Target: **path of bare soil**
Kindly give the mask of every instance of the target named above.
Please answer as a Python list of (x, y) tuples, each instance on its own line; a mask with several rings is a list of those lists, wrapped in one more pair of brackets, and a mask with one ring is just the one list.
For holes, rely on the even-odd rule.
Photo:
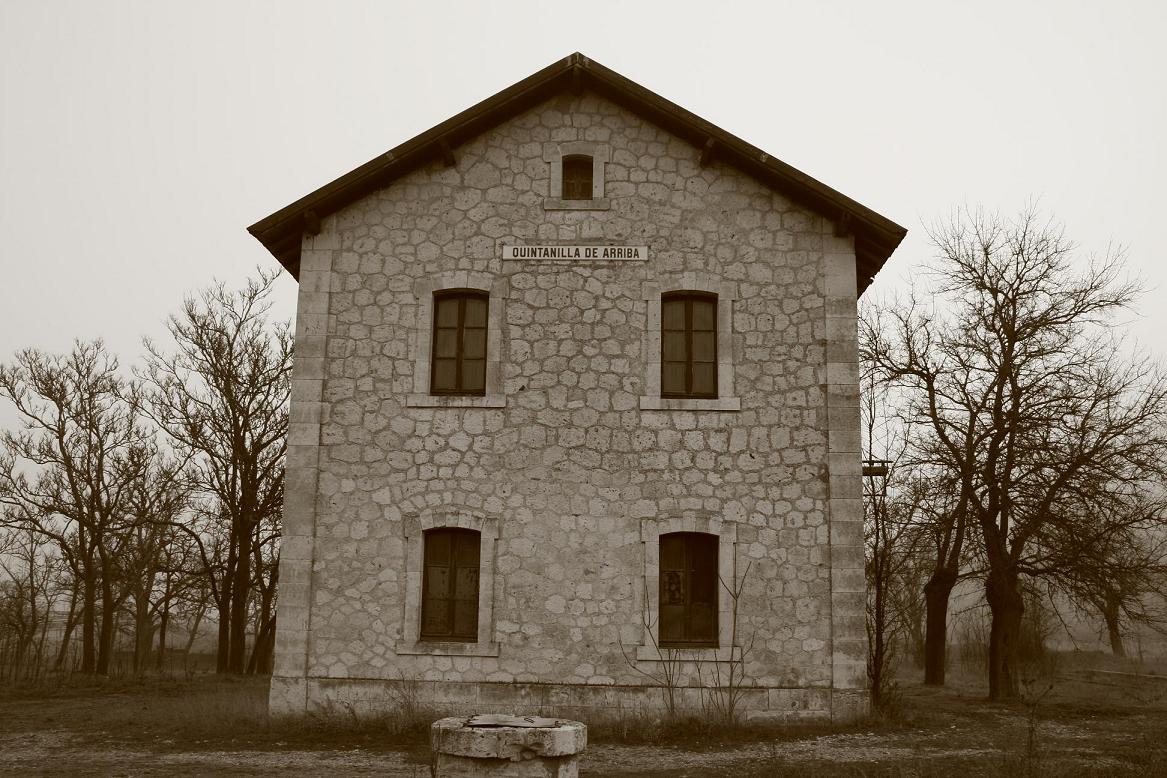
[[(1167, 701), (1162, 690), (1105, 686), (1061, 677), (1036, 710), (1034, 748), (1027, 747), (1029, 712), (1023, 704), (992, 705), (983, 700), (983, 689), (958, 684), (939, 690), (910, 685), (903, 690), (902, 713), (894, 720), (874, 720), (852, 728), (789, 727), (741, 733), (716, 739), (703, 734), (679, 736), (649, 725), (642, 744), (613, 742), (602, 732), (594, 732), (583, 762), (583, 776), (677, 778), (684, 776), (883, 776), (1098, 775), (1167, 776)], [(207, 775), (372, 775), (423, 778), (429, 774), (424, 730), (390, 736), (373, 722), (313, 722), (291, 729), (268, 723), (264, 714), (265, 688), (261, 682), (231, 683), (211, 681), (133, 684), (120, 687), (41, 689), (0, 697), (0, 774), (144, 776)]]

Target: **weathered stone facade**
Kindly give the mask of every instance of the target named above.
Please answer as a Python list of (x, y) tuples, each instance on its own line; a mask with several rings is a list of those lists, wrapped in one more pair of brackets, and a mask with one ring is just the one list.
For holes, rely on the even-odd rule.
[[(700, 150), (602, 97), (586, 92), (552, 98), (457, 147), (454, 166), (434, 162), (321, 219), (319, 234), (303, 237), (276, 661), (271, 697), (273, 713), (299, 712), (339, 699), (363, 709), (390, 708), (401, 680), (418, 682), (422, 697), (452, 711), (548, 707), (559, 715), (663, 704), (642, 671), (657, 672), (661, 658), (650, 635), (657, 608), (656, 538), (669, 531), (701, 531), (719, 536), (720, 573), (730, 588), (744, 583), (734, 638), (731, 597), (720, 598), (720, 648), (686, 650), (679, 678), (683, 702), (695, 706), (713, 671), (744, 655), (748, 712), (781, 717), (847, 717), (866, 706), (854, 241), (826, 219), (717, 159), (702, 167)], [(446, 525), (480, 530), (483, 548), (478, 643), (428, 643), (417, 640), (422, 531)], [(659, 294), (694, 289), (719, 294), (721, 376), (732, 376), (716, 401), (659, 398)], [(492, 320), (486, 395), (475, 399), (427, 396), (430, 299), (443, 287), (489, 291)], [(559, 154), (583, 144), (603, 158), (603, 197), (584, 210), (554, 199), (552, 179)], [(533, 243), (648, 245), (647, 261), (502, 261), (502, 245)]]

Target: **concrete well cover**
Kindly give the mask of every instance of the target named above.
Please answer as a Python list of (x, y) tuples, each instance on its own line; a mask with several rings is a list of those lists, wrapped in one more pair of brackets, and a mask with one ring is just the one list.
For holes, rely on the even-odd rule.
[(531, 716), (523, 717), (506, 714), (481, 714), (470, 717), (463, 726), (472, 727), (512, 727), (535, 728), (553, 728), (559, 725), (559, 720), (550, 718)]
[[(435, 753), (477, 759), (505, 759), (513, 761), (525, 761), (536, 757), (543, 758), (569, 757), (580, 753), (587, 747), (586, 725), (581, 722), (557, 719), (484, 715), (480, 717), (450, 717), (438, 720), (431, 725), (431, 747)], [(476, 718), (489, 724), (470, 727), (467, 723)], [(521, 720), (521, 726), (511, 726), (512, 719)]]

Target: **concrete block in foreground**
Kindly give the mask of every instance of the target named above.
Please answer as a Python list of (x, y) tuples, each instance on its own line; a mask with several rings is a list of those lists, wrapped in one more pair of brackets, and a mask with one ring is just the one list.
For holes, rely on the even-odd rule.
[(431, 724), (431, 748), (433, 756), (433, 775), (437, 778), (523, 777), (538, 778), (577, 778), (579, 756), (586, 747), (586, 725), (580, 722), (537, 717), (524, 717), (492, 715), (444, 718)]

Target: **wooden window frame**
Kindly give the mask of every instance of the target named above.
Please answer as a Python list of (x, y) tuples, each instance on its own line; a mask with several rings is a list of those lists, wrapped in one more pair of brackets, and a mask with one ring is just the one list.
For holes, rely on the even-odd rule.
[(562, 159), (562, 179), (561, 196), (563, 201), (589, 201), (593, 199), (594, 174), (594, 160), (592, 156), (587, 154), (567, 154)]
[[(490, 303), (489, 294), (479, 290), (467, 289), (448, 289), (434, 292), (432, 307), (430, 370), (430, 394), (437, 396), (482, 396), (486, 395), (487, 366), (489, 361), (490, 321)], [(436, 387), (436, 376), (438, 364), (437, 356), (439, 321), (439, 305), (443, 300), (458, 299), (458, 322), (456, 328), (455, 387), (451, 389), (440, 389)], [(481, 300), (486, 307), (484, 316), (483, 335), (482, 378), (478, 389), (469, 390), (464, 387), (464, 355), (465, 321), (466, 301), (469, 299)]]
[[(720, 582), (719, 567), (720, 546), (718, 536), (709, 533), (681, 531), (661, 534), (658, 538), (658, 547), (662, 549), (666, 539), (679, 537), (683, 540), (684, 562), (682, 586), (684, 594), (682, 631), (685, 635), (679, 639), (665, 639), (665, 591), (666, 573), (671, 572), (665, 569), (663, 560), (660, 564), (658, 580), (658, 599), (659, 617), (657, 635), (659, 648), (718, 648), (720, 633), (719, 615), (720, 611)], [(712, 631), (712, 635), (694, 635), (692, 625), (693, 613), (692, 590), (697, 571), (692, 560), (694, 547), (698, 544), (705, 545), (704, 554), (713, 561), (713, 581), (712, 602), (706, 604), (710, 606), (709, 619)]]
[[(566, 141), (545, 144), (543, 158), (550, 168), (547, 195), (543, 202), (543, 209), (549, 211), (570, 210), (593, 211), (606, 211), (611, 209), (611, 201), (605, 194), (605, 167), (611, 160), (611, 148), (606, 144), (589, 141)], [(591, 190), (565, 192), (565, 160), (572, 158), (580, 159), (586, 157), (591, 159)]]
[[(481, 533), (475, 530), (455, 527), (441, 527), (427, 530), (423, 533), (422, 546), (422, 583), (419, 640), (429, 642), (478, 642), (479, 601), (481, 584), (482, 538)], [(457, 621), (454, 610), (459, 600), (454, 596), (459, 569), (469, 569), (468, 565), (459, 566), (456, 544), (458, 538), (471, 539), (476, 544), (477, 562), (474, 566), (475, 591), (472, 599), (461, 601), (473, 603), (473, 632), (459, 633), (455, 631)], [(430, 586), (430, 566), (427, 560), (431, 540), (442, 534), (450, 536), (449, 584), (445, 597), (431, 597)], [(439, 632), (426, 632), (428, 602), (437, 599), (444, 599), (449, 603), (447, 629)]]
[[(668, 292), (661, 296), (661, 351), (660, 355), (661, 389), (660, 397), (668, 399), (717, 399), (719, 395), (719, 374), (718, 334), (719, 303), (717, 294), (697, 291)], [(713, 309), (712, 322), (713, 354), (711, 363), (713, 367), (713, 389), (711, 393), (693, 392), (693, 305), (694, 301), (711, 304)], [(665, 384), (665, 376), (666, 364), (677, 364), (675, 360), (667, 363), (664, 357), (665, 327), (665, 307), (668, 302), (684, 301), (685, 367), (685, 391), (669, 391)]]

